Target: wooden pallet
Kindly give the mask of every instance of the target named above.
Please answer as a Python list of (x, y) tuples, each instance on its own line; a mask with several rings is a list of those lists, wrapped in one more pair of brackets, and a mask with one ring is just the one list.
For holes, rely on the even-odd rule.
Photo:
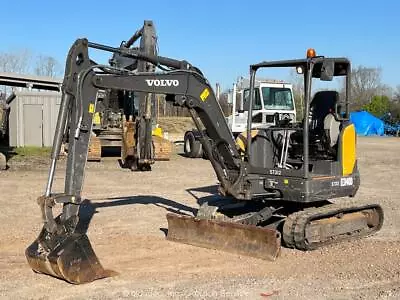
[(100, 139), (96, 136), (92, 135), (94, 136), (91, 136), (88, 153), (87, 161), (93, 161), (100, 162), (101, 160), (101, 156), (102, 150), (101, 143)]
[(172, 143), (168, 140), (158, 136), (152, 136), (153, 143), (155, 155), (155, 160), (157, 161), (166, 160), (170, 160), (171, 155), (172, 151)]

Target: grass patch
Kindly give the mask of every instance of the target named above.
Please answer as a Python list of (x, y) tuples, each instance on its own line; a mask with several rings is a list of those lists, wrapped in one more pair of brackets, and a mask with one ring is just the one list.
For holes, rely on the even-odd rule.
[(12, 152), (14, 152), (16, 156), (25, 157), (29, 157), (33, 156), (40, 157), (46, 157), (50, 156), (52, 148), (50, 147), (16, 147), (18, 148), (13, 148)]
[(39, 159), (40, 160), (44, 159), (47, 160), (50, 158), (52, 148), (50, 147), (11, 147), (3, 145), (0, 145), (0, 152), (5, 155), (8, 161), (29, 161), (31, 158), (35, 160)]

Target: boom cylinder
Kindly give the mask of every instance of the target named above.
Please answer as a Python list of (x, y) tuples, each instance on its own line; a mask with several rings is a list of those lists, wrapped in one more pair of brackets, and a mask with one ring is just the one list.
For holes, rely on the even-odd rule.
[(143, 60), (151, 63), (155, 65), (161, 65), (175, 69), (190, 69), (192, 66), (186, 61), (177, 60), (161, 56), (157, 56), (149, 54), (145, 54), (141, 52), (134, 49), (129, 49), (117, 48), (104, 45), (91, 42), (88, 42), (88, 47), (110, 52), (117, 53), (130, 57)]

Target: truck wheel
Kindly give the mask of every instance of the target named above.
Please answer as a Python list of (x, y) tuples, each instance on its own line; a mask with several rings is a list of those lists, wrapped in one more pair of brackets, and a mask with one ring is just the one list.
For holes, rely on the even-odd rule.
[(196, 138), (192, 131), (188, 131), (185, 133), (184, 140), (184, 151), (186, 156), (192, 158), (198, 158), (202, 157), (203, 153), (202, 148), (200, 141), (196, 140)]

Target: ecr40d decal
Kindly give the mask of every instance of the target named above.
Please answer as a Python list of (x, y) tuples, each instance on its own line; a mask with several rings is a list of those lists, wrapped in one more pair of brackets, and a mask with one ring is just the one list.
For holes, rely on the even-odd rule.
[(332, 187), (336, 187), (341, 186), (341, 187), (348, 186), (352, 186), (353, 184), (353, 178), (351, 177), (343, 177), (345, 178), (340, 178), (340, 181), (333, 181), (331, 184)]

